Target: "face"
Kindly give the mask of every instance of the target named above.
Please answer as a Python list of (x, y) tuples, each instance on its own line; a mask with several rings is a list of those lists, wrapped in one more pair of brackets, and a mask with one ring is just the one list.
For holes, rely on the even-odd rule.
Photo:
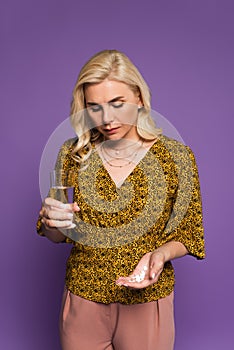
[(129, 86), (121, 82), (108, 80), (104, 80), (103, 82), (87, 86), (85, 90), (85, 95), (86, 105), (92, 126), (96, 128), (100, 133), (104, 135), (105, 139), (114, 140), (119, 140), (124, 138), (132, 140), (138, 140), (139, 138), (137, 133), (136, 126), (138, 111), (138, 107), (142, 106), (139, 96), (132, 91)]

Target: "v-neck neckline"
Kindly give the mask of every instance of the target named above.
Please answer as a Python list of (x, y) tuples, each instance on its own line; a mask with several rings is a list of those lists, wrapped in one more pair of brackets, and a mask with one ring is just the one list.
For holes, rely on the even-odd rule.
[(140, 164), (143, 162), (154, 146), (159, 142), (160, 138), (160, 136), (158, 136), (154, 143), (148, 148), (146, 152), (143, 156), (134, 167), (128, 174), (127, 176), (122, 179), (119, 183), (116, 183), (116, 182), (111, 175), (105, 166), (101, 157), (94, 143), (92, 143), (92, 146), (96, 153), (102, 165), (102, 167), (104, 171), (108, 177), (111, 182), (115, 185), (116, 189), (121, 189), (121, 188), (126, 182), (133, 173), (135, 173)]

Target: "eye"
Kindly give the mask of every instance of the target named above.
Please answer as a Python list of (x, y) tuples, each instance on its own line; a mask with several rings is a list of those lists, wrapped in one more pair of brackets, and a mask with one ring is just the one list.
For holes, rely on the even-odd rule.
[(96, 112), (100, 112), (102, 109), (103, 108), (99, 105), (91, 105), (93, 106), (89, 106), (88, 109), (90, 111), (95, 113)]
[(122, 102), (113, 102), (112, 101), (111, 106), (115, 108), (119, 108), (123, 107), (124, 103)]

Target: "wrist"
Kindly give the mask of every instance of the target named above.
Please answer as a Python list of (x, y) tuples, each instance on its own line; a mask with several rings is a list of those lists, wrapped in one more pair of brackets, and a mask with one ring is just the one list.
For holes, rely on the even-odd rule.
[(45, 231), (57, 231), (59, 230), (55, 227), (48, 226), (44, 221), (42, 218), (42, 230)]
[(156, 249), (155, 252), (159, 253), (159, 252), (163, 254), (164, 258), (164, 263), (171, 260), (181, 257), (187, 254), (188, 254), (188, 252), (186, 248), (182, 243), (174, 241), (171, 241), (164, 244)]
[(50, 227), (43, 223), (43, 232), (46, 237), (51, 241), (55, 243), (63, 242), (65, 240), (66, 236), (60, 231), (55, 227)]
[(160, 247), (158, 248), (151, 253), (155, 254), (160, 257), (162, 262), (163, 262), (163, 264), (170, 259), (168, 259), (168, 253), (167, 255), (165, 249), (162, 248), (162, 247)]

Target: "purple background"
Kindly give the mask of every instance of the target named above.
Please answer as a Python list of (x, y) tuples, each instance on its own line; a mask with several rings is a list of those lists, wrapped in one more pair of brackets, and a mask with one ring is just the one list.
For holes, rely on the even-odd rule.
[(1, 156), (2, 196), (1, 213), (2, 217), (0, 267), (1, 265), (0, 348), (7, 350), (60, 350), (57, 325), (65, 271), (65, 261), (69, 252), (69, 246), (53, 244), (35, 234), (35, 225), (40, 205), (38, 174), (40, 158), (44, 147), (51, 133), (68, 116), (72, 89), (80, 68), (90, 56), (101, 49), (114, 48), (124, 51), (140, 69), (152, 91), (152, 106), (174, 124), (187, 144), (191, 146), (196, 156), (199, 169), (203, 199), (207, 252), (207, 259), (199, 262), (189, 256), (175, 262), (177, 279), (176, 292), (176, 350), (232, 350), (234, 341), (233, 268), (233, 248), (234, 240), (232, 227), (233, 207), (233, 154), (232, 150), (233, 132), (233, 75), (234, 49), (233, 44), (234, 30), (233, 17), (234, 5), (232, 0), (158, 0), (146, 0), (141, 2), (121, 0), (77, 1), (39, 0), (9, 0), (1, 3), (0, 16), (1, 63), (0, 67), (1, 93)]

